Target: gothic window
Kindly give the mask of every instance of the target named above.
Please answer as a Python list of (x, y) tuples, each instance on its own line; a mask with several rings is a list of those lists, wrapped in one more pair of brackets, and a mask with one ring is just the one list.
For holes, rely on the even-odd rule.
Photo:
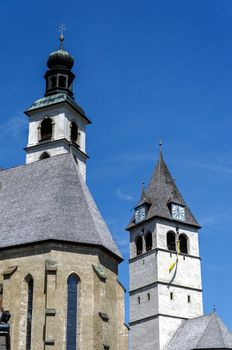
[(46, 140), (50, 140), (52, 137), (52, 119), (50, 118), (45, 118), (41, 123), (41, 141)]
[(167, 246), (168, 250), (175, 251), (176, 251), (176, 238), (174, 232), (170, 231), (167, 234)]
[(141, 255), (143, 251), (143, 241), (142, 236), (139, 236), (136, 241), (136, 249), (137, 255)]
[(41, 154), (40, 159), (41, 160), (48, 158), (50, 158), (50, 155), (46, 152), (45, 152)]
[(66, 350), (76, 350), (77, 336), (77, 326), (78, 304), (78, 284), (79, 280), (77, 276), (75, 274), (71, 274), (68, 278), (67, 283), (67, 323), (66, 344)]
[(71, 141), (78, 143), (78, 141), (79, 131), (77, 126), (75, 122), (72, 122), (71, 125)]
[(33, 303), (33, 279), (31, 275), (26, 276), (26, 280), (28, 287), (27, 307), (27, 320), (26, 339), (26, 350), (31, 350), (31, 337), (32, 321)]
[(146, 251), (150, 251), (152, 248), (152, 233), (150, 232), (149, 231), (146, 235), (145, 242), (146, 240)]
[(180, 244), (180, 252), (186, 254), (188, 254), (188, 241), (187, 237), (183, 234), (180, 234), (179, 238)]
[(67, 80), (66, 76), (59, 76), (59, 87), (64, 88), (68, 87), (66, 85), (66, 80)]

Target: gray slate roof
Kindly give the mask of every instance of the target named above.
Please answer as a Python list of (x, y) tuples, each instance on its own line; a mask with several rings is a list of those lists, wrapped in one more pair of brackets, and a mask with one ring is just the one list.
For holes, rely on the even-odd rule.
[(214, 312), (208, 315), (195, 318), (184, 321), (182, 323), (171, 341), (165, 349), (166, 350), (186, 350), (209, 349), (232, 349), (232, 334), (226, 327), (221, 319), (217, 316), (218, 315)]
[(71, 98), (68, 94), (64, 93), (58, 93), (52, 95), (41, 98), (33, 102), (33, 104), (24, 112), (28, 115), (30, 115), (30, 112), (36, 110), (50, 106), (62, 103), (67, 103), (70, 105), (82, 115), (85, 119), (87, 123), (91, 123), (91, 122), (86, 115), (83, 109), (75, 102), (73, 98)]
[(102, 246), (120, 258), (120, 253), (86, 185), (81, 176), (77, 165), (72, 155), (65, 154), (6, 170), (0, 171), (0, 248), (42, 241), (50, 239), (97, 245)]
[[(185, 223), (195, 226), (200, 227), (197, 221), (191, 212), (189, 208), (185, 202), (176, 185), (170, 173), (166, 164), (163, 159), (162, 153), (160, 153), (160, 156), (153, 173), (149, 184), (146, 191), (143, 189), (141, 197), (137, 206), (147, 203), (148, 207), (147, 219), (155, 217), (159, 217), (166, 218), (172, 220), (170, 209), (168, 203), (173, 202), (180, 205), (185, 206)], [(129, 224), (127, 229), (129, 229), (135, 225), (133, 216)]]

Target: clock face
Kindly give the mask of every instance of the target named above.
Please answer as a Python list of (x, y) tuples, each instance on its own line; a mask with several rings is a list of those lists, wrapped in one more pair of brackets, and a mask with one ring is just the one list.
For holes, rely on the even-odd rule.
[(146, 211), (144, 206), (142, 206), (138, 208), (135, 211), (135, 222), (136, 224), (144, 220), (146, 215)]
[(181, 221), (185, 221), (185, 208), (181, 206), (174, 204), (172, 204), (172, 217), (173, 219)]

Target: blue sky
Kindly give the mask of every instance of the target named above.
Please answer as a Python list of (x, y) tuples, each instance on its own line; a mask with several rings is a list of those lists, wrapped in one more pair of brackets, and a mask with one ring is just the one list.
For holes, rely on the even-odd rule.
[(128, 234), (124, 230), (132, 214), (133, 208), (139, 198), (142, 181), (148, 182), (158, 155), (158, 140), (162, 138), (165, 159), (184, 197), (203, 228), (200, 233), (205, 312), (210, 312), (214, 303), (218, 313), (231, 329), (232, 261), (231, 257), (232, 215), (232, 189), (231, 185), (232, 167), (232, 2), (228, 0), (159, 0), (117, 0), (53, 1), (9, 0), (1, 3), (0, 20), (1, 66), (0, 89), (1, 106), (0, 115), (1, 130), (0, 139), (0, 166), (4, 168), (24, 163), (26, 158), (23, 149), (27, 141), (27, 118), (22, 113), (33, 101), (43, 95), (45, 86), (43, 76), (46, 69), (46, 60), (50, 52), (58, 48), (58, 25), (64, 21), (67, 27), (64, 46), (75, 58), (74, 72), (78, 75), (75, 84), (75, 96), (93, 122), (88, 131), (87, 147), (90, 158), (88, 165), (88, 185), (125, 258), (120, 270), (120, 277), (128, 290)]

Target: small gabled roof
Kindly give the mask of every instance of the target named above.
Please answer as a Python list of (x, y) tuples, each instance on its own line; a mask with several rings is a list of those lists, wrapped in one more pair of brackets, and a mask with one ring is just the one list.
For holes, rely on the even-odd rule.
[(101, 246), (116, 256), (121, 260), (121, 255), (79, 171), (79, 168), (71, 154), (65, 154), (56, 156), (21, 166), (5, 170), (0, 171), (0, 249), (15, 246), (40, 242), (50, 240), (62, 241)]
[[(147, 215), (146, 220), (155, 217), (159, 217), (168, 219), (172, 220), (169, 204), (172, 202), (181, 205), (185, 207), (185, 220), (186, 221), (182, 222), (199, 228), (200, 226), (187, 205), (184, 200), (175, 183), (164, 160), (161, 151), (160, 156), (153, 173), (149, 184), (146, 191), (144, 190), (137, 206), (147, 203), (150, 204)], [(128, 230), (135, 225), (133, 216), (130, 223), (127, 228)]]
[(141, 205), (146, 204), (151, 205), (151, 203), (152, 203), (150, 198), (147, 195), (145, 191), (144, 185), (143, 184), (142, 191), (140, 199), (135, 208), (139, 207)]
[(224, 324), (222, 320), (219, 318), (215, 312), (211, 313), (211, 314), (183, 321), (173, 338), (170, 342), (165, 348), (165, 350), (185, 350), (222, 349), (232, 349), (232, 334)]

